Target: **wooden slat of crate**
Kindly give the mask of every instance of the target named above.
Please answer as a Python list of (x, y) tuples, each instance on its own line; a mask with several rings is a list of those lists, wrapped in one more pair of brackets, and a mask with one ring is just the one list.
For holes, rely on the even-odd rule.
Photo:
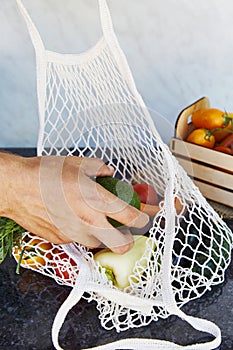
[(228, 206), (233, 208), (233, 186), (232, 175), (221, 171), (210, 168), (207, 166), (194, 163), (189, 160), (177, 157), (178, 160), (181, 165), (186, 171), (193, 179), (193, 181), (200, 190), (204, 197), (217, 202)]
[(232, 175), (228, 173), (225, 173), (219, 170), (214, 169), (204, 165), (193, 162), (189, 160), (177, 157), (181, 165), (191, 177), (208, 182), (216, 186), (222, 187), (226, 189), (231, 190), (233, 191), (233, 182)]
[[(170, 143), (170, 147), (173, 154), (178, 156), (180, 155), (190, 159), (205, 163), (222, 169), (222, 171), (229, 172), (233, 174), (233, 156), (210, 149), (202, 147), (198, 145), (192, 144), (176, 138), (172, 138)], [(233, 183), (233, 178), (231, 180)]]
[(233, 157), (226, 154), (214, 151), (206, 148), (203, 151), (201, 146), (188, 143), (180, 139), (173, 138), (171, 140), (170, 147), (172, 152), (189, 175), (194, 178), (193, 180), (200, 190), (203, 195), (207, 198), (218, 202), (228, 206), (233, 207)]
[(233, 207), (233, 193), (217, 187), (215, 187), (212, 185), (206, 184), (200, 181), (196, 180), (194, 182), (200, 190), (204, 197), (205, 197), (211, 200), (216, 201), (230, 207)]

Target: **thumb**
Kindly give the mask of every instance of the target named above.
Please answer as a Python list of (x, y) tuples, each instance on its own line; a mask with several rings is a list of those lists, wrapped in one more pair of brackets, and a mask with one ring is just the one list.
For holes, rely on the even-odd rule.
[(123, 254), (129, 250), (133, 246), (134, 242), (133, 237), (129, 229), (118, 230), (113, 227), (112, 225), (107, 222), (106, 222), (102, 228), (97, 227), (95, 228), (94, 237), (100, 241), (104, 245), (102, 246), (107, 247), (114, 252), (118, 254)]

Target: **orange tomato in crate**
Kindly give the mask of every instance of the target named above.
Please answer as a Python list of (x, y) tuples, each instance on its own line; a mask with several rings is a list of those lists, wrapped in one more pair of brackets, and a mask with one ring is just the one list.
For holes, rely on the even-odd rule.
[(215, 138), (211, 133), (209, 130), (202, 128), (197, 128), (199, 129), (194, 129), (188, 136), (186, 140), (186, 141), (202, 146), (209, 148), (213, 148), (215, 144)]
[(224, 128), (229, 127), (233, 128), (233, 114), (222, 111), (218, 109), (212, 108), (208, 108), (206, 109), (200, 109), (192, 113), (192, 122), (196, 128), (205, 128), (210, 130), (216, 128)]

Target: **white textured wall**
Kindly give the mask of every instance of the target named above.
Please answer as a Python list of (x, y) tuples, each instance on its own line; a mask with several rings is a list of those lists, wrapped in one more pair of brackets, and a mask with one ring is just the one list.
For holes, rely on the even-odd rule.
[[(175, 120), (181, 109), (200, 97), (205, 95), (209, 97), (213, 106), (228, 110), (233, 112), (233, 0), (226, 0), (108, 0), (116, 33), (127, 58), (139, 90), (149, 108), (156, 110), (174, 125)], [(0, 147), (13, 146), (35, 146), (37, 139), (38, 119), (35, 76), (35, 60), (34, 51), (23, 20), (18, 11), (15, 0), (0, 0), (0, 29), (1, 33), (0, 46)], [(97, 0), (24, 0), (25, 4), (30, 11), (40, 31), (47, 48), (63, 52), (80, 52), (93, 45), (101, 35), (98, 13)], [(167, 136), (170, 137), (170, 129)]]

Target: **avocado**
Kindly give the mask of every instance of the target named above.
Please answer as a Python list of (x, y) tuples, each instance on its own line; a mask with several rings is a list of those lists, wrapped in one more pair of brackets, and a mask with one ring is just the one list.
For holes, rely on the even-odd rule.
[[(138, 195), (131, 186), (127, 183), (119, 179), (107, 176), (105, 177), (98, 177), (96, 178), (96, 182), (102, 186), (107, 190), (112, 193), (116, 196), (130, 205), (138, 209), (140, 209), (140, 200)], [(114, 227), (118, 227), (123, 225), (119, 222), (113, 219), (108, 217), (108, 220)]]

